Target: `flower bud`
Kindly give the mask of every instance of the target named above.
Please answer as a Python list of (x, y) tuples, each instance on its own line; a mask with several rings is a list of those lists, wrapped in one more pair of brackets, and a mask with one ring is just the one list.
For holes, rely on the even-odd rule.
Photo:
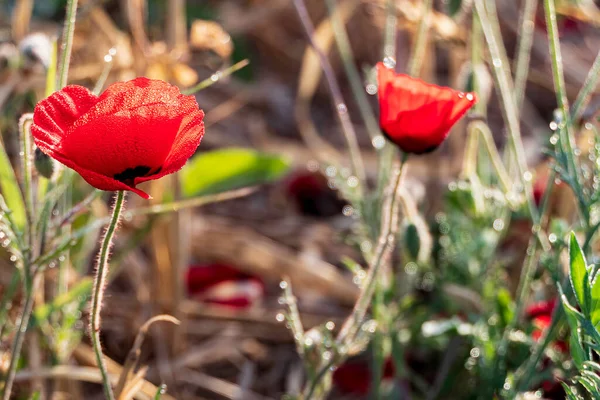
[(34, 153), (34, 164), (36, 169), (40, 175), (50, 180), (55, 170), (55, 161), (50, 157), (44, 153), (38, 148), (36, 146)]

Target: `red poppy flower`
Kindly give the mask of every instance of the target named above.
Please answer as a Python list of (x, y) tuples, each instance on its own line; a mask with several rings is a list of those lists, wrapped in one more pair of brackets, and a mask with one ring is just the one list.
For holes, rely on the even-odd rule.
[(195, 265), (190, 267), (187, 271), (185, 280), (188, 293), (194, 298), (202, 302), (227, 306), (238, 309), (247, 308), (263, 297), (265, 292), (265, 286), (263, 281), (259, 278), (249, 274), (240, 271), (234, 267), (224, 264), (214, 263), (216, 264)]
[(204, 132), (203, 115), (194, 97), (181, 94), (178, 88), (162, 81), (140, 77), (131, 81), (112, 84), (98, 97), (82, 86), (70, 85), (37, 104), (34, 111), (32, 130), (35, 143), (43, 152), (79, 173), (89, 184), (99, 189), (112, 191), (131, 190), (146, 199), (150, 196), (135, 186), (141, 183), (178, 171), (197, 149)]
[(330, 217), (341, 214), (343, 208), (346, 203), (338, 196), (337, 192), (332, 189), (328, 186), (327, 178), (318, 172), (302, 171), (298, 171), (292, 174), (284, 183), (287, 196), (292, 199), (295, 204), (298, 211), (305, 215), (316, 217)]
[(403, 151), (409, 153), (421, 154), (435, 150), (447, 137), (451, 128), (477, 101), (476, 94), (459, 92), (447, 87), (440, 87), (403, 74), (397, 74), (382, 63), (377, 63), (380, 116), (380, 126), (385, 135)]
[[(342, 393), (349, 394), (368, 395), (371, 385), (371, 369), (366, 361), (358, 360), (352, 360), (346, 362), (337, 368), (333, 374), (333, 385)], [(382, 381), (387, 381), (394, 378), (395, 372), (395, 368), (391, 358), (387, 358), (385, 361), (382, 378)]]

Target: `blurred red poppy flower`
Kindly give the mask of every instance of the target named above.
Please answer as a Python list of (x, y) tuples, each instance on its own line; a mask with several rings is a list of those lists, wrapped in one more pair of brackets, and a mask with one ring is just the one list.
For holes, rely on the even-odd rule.
[[(347, 394), (366, 395), (369, 393), (371, 385), (371, 369), (367, 362), (363, 360), (352, 360), (346, 362), (337, 368), (333, 374), (333, 385), (342, 393)], [(395, 368), (391, 358), (387, 358), (385, 361), (382, 378), (385, 381), (394, 378), (395, 372)]]
[(246, 308), (252, 305), (263, 297), (265, 293), (265, 286), (263, 281), (257, 277), (240, 271), (234, 267), (224, 264), (215, 263), (213, 264), (207, 264), (190, 266), (186, 273), (185, 281), (189, 295), (193, 298), (206, 303), (222, 305), (240, 309)]
[(475, 93), (463, 93), (450, 88), (437, 86), (403, 74), (397, 74), (382, 63), (377, 63), (380, 118), (380, 126), (387, 138), (407, 153), (421, 154), (433, 151), (444, 141), (453, 125), (478, 101)]
[(82, 86), (72, 85), (66, 87), (37, 104), (34, 111), (32, 129), (35, 144), (46, 154), (79, 173), (89, 184), (99, 189), (112, 191), (121, 190), (131, 190), (146, 199), (150, 196), (135, 186), (141, 183), (178, 171), (194, 153), (198, 146), (204, 133), (203, 115), (194, 97), (181, 94), (178, 88), (163, 81), (140, 77), (130, 81), (112, 84), (98, 97)]
[[(539, 341), (546, 329), (548, 329), (551, 324), (552, 316), (553, 312), (557, 305), (558, 300), (555, 298), (550, 300), (534, 303), (526, 308), (526, 315), (531, 321), (534, 328), (532, 332), (532, 337), (535, 341)], [(568, 353), (568, 346), (566, 342), (561, 340), (558, 340), (553, 343), (554, 348), (558, 351), (565, 353)]]
[(298, 211), (305, 215), (316, 217), (330, 217), (341, 214), (343, 208), (346, 203), (338, 196), (337, 192), (328, 186), (327, 178), (320, 173), (303, 170), (292, 174), (285, 182), (286, 195), (293, 200)]

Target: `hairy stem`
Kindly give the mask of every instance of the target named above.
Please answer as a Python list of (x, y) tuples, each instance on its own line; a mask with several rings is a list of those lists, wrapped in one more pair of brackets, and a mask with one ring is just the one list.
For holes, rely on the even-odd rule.
[(407, 158), (408, 154), (404, 153), (399, 167), (396, 171), (390, 186), (391, 190), (386, 199), (383, 210), (381, 231), (375, 252), (370, 263), (371, 264), (362, 290), (349, 318), (344, 323), (337, 337), (337, 342), (341, 344), (346, 344), (351, 343), (363, 320), (370, 304), (383, 266), (393, 247), (398, 224), (399, 198), (399, 191), (403, 178)]
[(125, 191), (118, 191), (116, 195), (115, 202), (113, 207), (112, 218), (105, 234), (100, 251), (94, 282), (94, 287), (91, 301), (90, 334), (98, 366), (101, 372), (105, 395), (107, 399), (114, 400), (114, 395), (111, 386), (105, 362), (103, 357), (100, 340), (101, 309), (107, 275), (109, 270), (108, 261), (109, 253), (112, 246), (112, 240), (118, 225), (125, 195)]

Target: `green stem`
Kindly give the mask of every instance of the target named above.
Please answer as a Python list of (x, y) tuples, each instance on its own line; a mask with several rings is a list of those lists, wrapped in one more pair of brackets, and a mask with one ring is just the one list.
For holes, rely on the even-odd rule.
[(381, 231), (375, 252), (371, 261), (369, 270), (359, 297), (350, 315), (343, 325), (336, 340), (341, 345), (347, 345), (353, 341), (355, 335), (362, 323), (372, 299), (379, 279), (380, 272), (395, 242), (395, 235), (398, 225), (399, 195), (398, 193), (402, 183), (408, 154), (403, 153), (400, 165), (397, 169), (390, 186), (391, 190), (384, 205), (384, 213), (382, 216)]
[(413, 50), (408, 70), (410, 75), (416, 77), (419, 75), (425, 55), (428, 33), (430, 22), (430, 17), (433, 1), (434, 0), (423, 0), (421, 11), (421, 18), (415, 40), (415, 44)]
[[(567, 160), (567, 166), (569, 174), (573, 178), (574, 190), (580, 196), (583, 192), (580, 176), (580, 172), (577, 166), (573, 151), (575, 147), (571, 114), (570, 113), (564, 78), (562, 58), (556, 18), (556, 13), (554, 0), (544, 0), (544, 7), (550, 51), (553, 76), (554, 85), (556, 93), (558, 107), (562, 112), (562, 117), (564, 120), (564, 127), (559, 127), (561, 136), (560, 141)], [(589, 223), (588, 210), (586, 209), (581, 210), (587, 220), (585, 224)]]
[(525, 0), (523, 7), (521, 24), (518, 35), (519, 40), (518, 45), (517, 56), (515, 64), (515, 87), (514, 91), (517, 110), (520, 109), (524, 99), (530, 63), (531, 49), (533, 41), (535, 24), (534, 19), (537, 8), (538, 0)]
[(519, 175), (519, 180), (524, 188), (529, 212), (535, 226), (539, 224), (539, 215), (535, 204), (531, 182), (525, 179), (524, 175), (527, 170), (527, 163), (521, 137), (520, 127), (518, 117), (518, 112), (514, 101), (513, 88), (510, 77), (504, 65), (506, 57), (501, 50), (500, 42), (501, 38), (497, 36), (490, 19), (485, 8), (483, 0), (475, 0), (475, 6), (488, 46), (492, 59), (493, 74), (496, 81), (501, 100), (503, 116), (506, 123), (509, 134), (509, 141), (516, 158)]
[(354, 63), (354, 57), (348, 36), (339, 13), (335, 13), (336, 2), (333, 0), (326, 0), (334, 34), (346, 74), (350, 83), (351, 88), (371, 139), (376, 137), (381, 134), (379, 126), (365, 92), (360, 75)]
[(61, 89), (67, 85), (69, 68), (75, 25), (78, 0), (68, 0), (67, 2), (66, 17), (61, 46), (62, 52), (59, 73), (58, 89)]
[(108, 259), (110, 250), (112, 246), (112, 239), (118, 225), (125, 195), (125, 191), (118, 191), (116, 195), (115, 202), (113, 207), (112, 218), (104, 237), (101, 248), (96, 272), (94, 281), (94, 285), (91, 303), (91, 310), (90, 335), (96, 357), (98, 366), (101, 372), (105, 395), (108, 400), (114, 400), (114, 396), (103, 355), (100, 340), (101, 310), (107, 275), (109, 270)]
[(182, 90), (182, 94), (191, 95), (209, 87), (216, 83), (221, 79), (226, 77), (249, 65), (249, 59), (245, 59), (240, 61), (226, 69), (217, 72), (212, 75), (208, 78), (200, 82), (196, 85), (188, 89)]
[(17, 325), (17, 330), (11, 349), (11, 357), (3, 391), (3, 400), (8, 400), (10, 399), (18, 362), (22, 347), (28, 327), (33, 307), (36, 290), (40, 275), (36, 275), (31, 279), (29, 276), (31, 268), (27, 265), (24, 272), (26, 281), (25, 284), (26, 296), (21, 318)]
[(582, 115), (584, 111), (584, 106), (588, 100), (591, 93), (593, 93), (598, 83), (598, 79), (600, 78), (600, 51), (599, 51), (582, 87), (573, 105), (571, 113), (574, 121), (577, 121)]
[(25, 202), (25, 208), (27, 220), (27, 237), (29, 252), (34, 251), (35, 224), (34, 219), (35, 211), (32, 184), (32, 159), (31, 148), (32, 150), (31, 137), (29, 127), (33, 120), (33, 114), (27, 113), (22, 116), (19, 121), (20, 144), (22, 153), (23, 181), (23, 195)]
[(365, 169), (364, 164), (358, 143), (357, 136), (352, 123), (332, 66), (328, 59), (316, 41), (314, 27), (307, 10), (304, 0), (292, 0), (297, 12), (309, 40), (310, 44), (318, 58), (329, 88), (339, 122), (341, 126), (349, 151), (353, 175), (357, 177), (360, 183), (357, 188), (358, 194), (358, 198), (363, 199), (362, 195), (366, 182)]
[[(383, 60), (393, 60), (394, 66), (396, 62), (396, 48), (397, 26), (397, 13), (395, 0), (386, 0), (386, 19), (384, 35)], [(396, 146), (384, 140), (384, 145), (379, 153), (378, 166), (377, 198), (382, 198), (387, 183), (388, 183), (393, 161), (398, 150)], [(374, 212), (373, 218), (370, 219), (369, 224), (371, 228), (371, 238), (375, 239), (378, 235), (378, 228), (380, 221), (378, 213)]]

